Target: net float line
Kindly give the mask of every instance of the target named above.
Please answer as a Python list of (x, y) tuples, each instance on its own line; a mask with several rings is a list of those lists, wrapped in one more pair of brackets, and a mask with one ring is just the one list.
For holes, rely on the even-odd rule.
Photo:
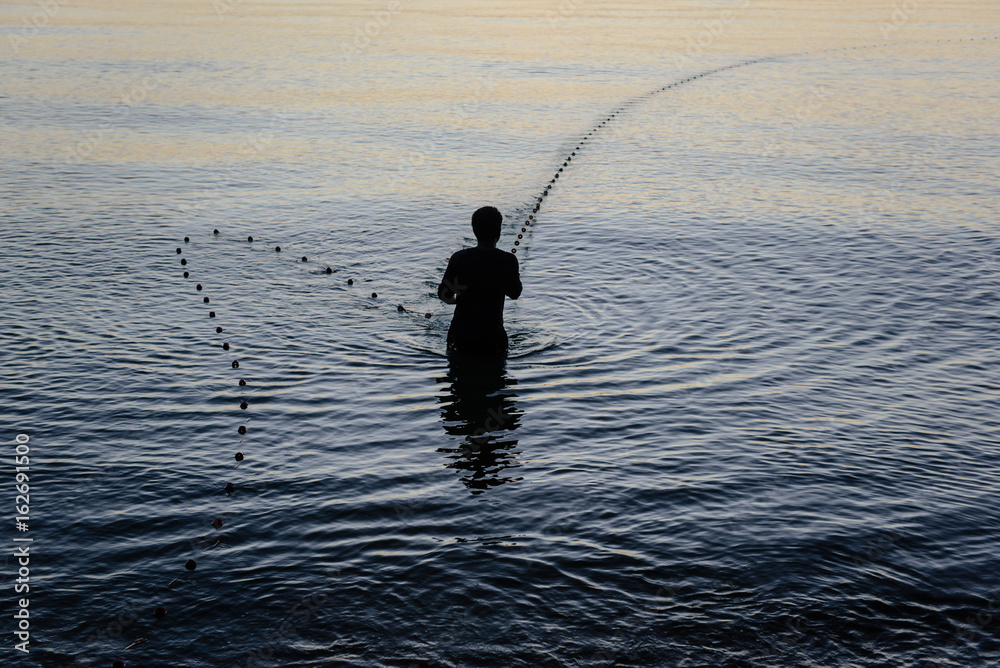
[[(238, 425), (237, 432), (240, 436), (240, 443), (248, 432), (250, 399), (247, 389), (250, 385), (244, 376), (237, 380), (237, 385), (240, 389), (239, 409), (244, 412), (242, 423)], [(178, 582), (184, 584), (190, 582), (191, 574), (197, 569), (198, 561), (189, 557), (183, 564), (187, 574), (186, 578), (176, 577), (171, 580), (166, 588), (169, 593)], [(167, 609), (164, 604), (171, 602), (172, 597), (168, 595), (162, 604), (155, 606), (152, 615), (157, 624), (167, 618)], [(182, 256), (180, 265), (184, 268), (183, 279), (190, 279), (195, 268)], [(223, 487), (226, 497), (232, 496), (237, 491), (237, 485), (228, 480)], [(224, 520), (220, 517), (215, 517), (210, 524), (218, 532), (224, 525)], [(243, 450), (238, 450), (234, 456), (237, 468), (246, 457)], [(228, 340), (218, 346), (224, 353), (228, 353), (234, 349)], [(222, 544), (222, 536), (218, 535), (206, 549), (210, 550)], [(141, 638), (128, 646), (124, 651), (147, 642), (150, 638)], [(195, 294), (203, 294), (207, 287), (201, 283), (195, 283)], [(234, 371), (242, 368), (239, 359), (231, 359), (230, 366)], [(215, 326), (215, 334), (222, 334), (226, 331), (221, 324)], [(217, 319), (217, 313), (213, 310), (208, 312), (209, 319)], [(207, 305), (211, 301), (208, 295), (204, 295), (201, 302)], [(184, 248), (178, 247), (175, 254), (183, 256)], [(124, 660), (114, 661), (114, 666), (124, 666)], [(188, 245), (192, 239), (188, 236), (184, 236), (184, 243)], [(188, 542), (195, 547), (195, 539)]]
[(604, 117), (576, 142), (576, 146), (562, 161), (544, 188), (534, 200), (531, 212), (522, 222), (510, 252), (516, 254), (532, 224), (537, 222), (537, 216), (549, 193), (557, 183), (561, 175), (569, 168), (573, 158), (611, 122), (616, 120), (630, 108), (664, 92), (715, 74), (760, 63), (813, 55), (918, 44), (952, 43), (1000, 40), (1000, 36), (985, 36), (987, 37), (952, 39), (919, 40), (889, 44), (873, 44), (810, 50), (786, 54), (753, 58), (691, 75), (655, 89), (625, 102)]
[(687, 83), (724, 71), (744, 67), (767, 60), (771, 60), (777, 57), (750, 59), (737, 63), (705, 71), (660, 87), (623, 103), (604, 117), (585, 134), (580, 137), (572, 151), (566, 155), (548, 182), (535, 199), (530, 214), (524, 219), (510, 252), (516, 254), (530, 226), (537, 221), (537, 216), (550, 192), (568, 169), (573, 161), (599, 133), (631, 107), (657, 95)]
[[(428, 319), (435, 317), (450, 316), (452, 312), (445, 312), (435, 313), (406, 307), (401, 304), (396, 304), (396, 310), (397, 312), (410, 314)], [(311, 262), (316, 265), (315, 258), (311, 260), (309, 256), (303, 255), (294, 261), (297, 264), (307, 264)], [(247, 243), (260, 245), (262, 241), (259, 237), (249, 235), (245, 238)], [(281, 245), (263, 244), (264, 248), (273, 250), (277, 253), (283, 252)], [(327, 276), (340, 271), (340, 269), (336, 269), (331, 265), (326, 265), (323, 271)], [(381, 300), (378, 291), (371, 291), (369, 299), (374, 300)], [(222, 235), (219, 229), (215, 228), (212, 233), (214, 238), (218, 238)], [(356, 283), (353, 277), (346, 280), (346, 285), (350, 287)], [(326, 264), (322, 262), (319, 262), (320, 267)]]

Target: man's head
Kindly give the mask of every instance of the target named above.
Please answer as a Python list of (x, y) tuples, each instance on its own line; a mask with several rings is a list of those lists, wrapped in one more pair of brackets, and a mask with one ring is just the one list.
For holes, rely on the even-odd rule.
[(495, 207), (487, 206), (479, 209), (472, 215), (472, 225), (475, 236), (479, 242), (492, 245), (496, 243), (501, 234), (502, 215)]

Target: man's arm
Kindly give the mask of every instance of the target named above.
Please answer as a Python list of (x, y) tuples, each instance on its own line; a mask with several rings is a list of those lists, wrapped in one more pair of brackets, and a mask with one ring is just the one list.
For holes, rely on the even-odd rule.
[(512, 299), (518, 299), (522, 292), (523, 287), (519, 275), (519, 268), (516, 256), (511, 255), (511, 278), (507, 281), (507, 286), (505, 291), (506, 295)]
[(458, 290), (455, 283), (456, 273), (454, 267), (454, 255), (449, 261), (444, 275), (438, 289), (438, 295), (441, 300), (449, 304), (453, 305), (457, 303)]

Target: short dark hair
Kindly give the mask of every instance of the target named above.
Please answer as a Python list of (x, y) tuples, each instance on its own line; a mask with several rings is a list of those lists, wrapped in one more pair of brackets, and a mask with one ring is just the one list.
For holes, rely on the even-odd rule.
[(472, 217), (472, 227), (477, 240), (487, 242), (493, 242), (500, 236), (502, 220), (503, 218), (499, 210), (491, 206), (487, 206), (476, 210)]

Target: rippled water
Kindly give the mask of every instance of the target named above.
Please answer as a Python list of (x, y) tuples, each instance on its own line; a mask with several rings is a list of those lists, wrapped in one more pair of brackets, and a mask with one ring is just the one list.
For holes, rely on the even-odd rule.
[[(4, 458), (9, 463), (17, 432), (31, 436), (31, 511), (31, 549), (31, 654), (4, 647), (4, 666), (260, 666), (990, 666), (1000, 661), (998, 383), (999, 15), (994, 3), (688, 3), (665, 8), (636, 3), (427, 3), (183, 2), (128, 5), (93, 1), (4, 7), (0, 100), (0, 218), (7, 316), (2, 327)], [(504, 368), (453, 368), (443, 354), (449, 317), (434, 292), (450, 253), (473, 242), (468, 220), (475, 207), (495, 203), (508, 218), (501, 246), (508, 249), (546, 184), (574, 152), (518, 250), (525, 295), (506, 309), (513, 354)], [(16, 559), (6, 550), (7, 611), (15, 611)], [(37, 32), (23, 26), (42, 10)]]

